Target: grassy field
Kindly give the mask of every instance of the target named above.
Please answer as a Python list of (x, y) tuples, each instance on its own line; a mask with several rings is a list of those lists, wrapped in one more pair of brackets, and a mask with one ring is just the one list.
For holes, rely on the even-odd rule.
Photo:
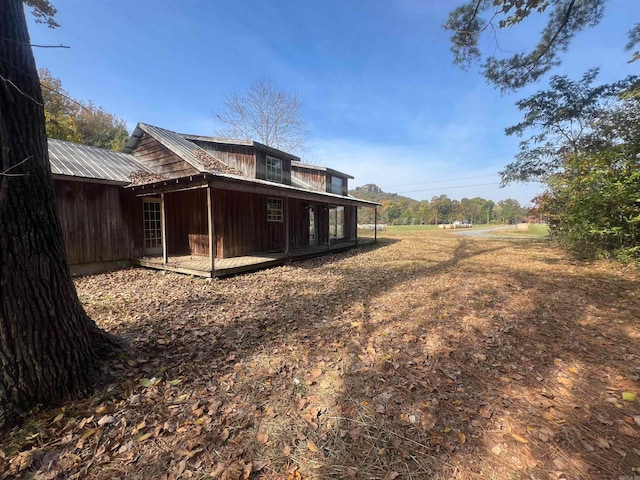
[(530, 224), (527, 231), (518, 231), (515, 225), (512, 228), (500, 231), (500, 235), (511, 235), (515, 237), (532, 238), (538, 238), (540, 239), (549, 237), (549, 227), (545, 225)]
[(76, 279), (77, 289), (88, 313), (103, 328), (128, 341), (131, 350), (106, 365), (112, 380), (93, 396), (35, 412), (22, 427), (14, 429), (0, 441), (0, 478), (177, 479), (438, 479), (632, 479), (640, 467), (640, 323), (640, 275), (637, 270), (612, 263), (579, 263), (546, 241), (470, 238), (437, 231), (406, 230), (384, 231), (380, 244), (246, 275), (210, 282), (186, 276), (135, 269)]
[[(506, 225), (484, 224), (477, 224), (472, 227), (473, 230), (509, 227), (496, 232), (495, 235), (504, 236), (511, 236), (523, 238), (541, 239), (549, 237), (549, 228), (545, 225), (538, 225), (534, 224), (528, 225), (528, 231), (518, 231), (515, 225), (511, 226)], [(401, 235), (409, 233), (429, 232), (438, 231), (439, 227), (436, 225), (405, 225), (401, 226), (387, 226), (386, 235)], [(468, 229), (457, 229), (451, 230), (447, 229), (446, 232), (468, 231)], [(385, 232), (381, 232), (379, 236), (384, 236)]]

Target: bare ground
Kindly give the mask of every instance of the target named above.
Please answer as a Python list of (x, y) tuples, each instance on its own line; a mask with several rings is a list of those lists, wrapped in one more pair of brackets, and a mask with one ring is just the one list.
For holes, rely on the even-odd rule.
[(77, 279), (77, 289), (87, 311), (101, 327), (129, 341), (131, 351), (110, 362), (111, 383), (92, 397), (33, 412), (28, 422), (0, 441), (0, 478), (134, 478), (310, 479), (333, 478), (358, 479), (520, 478), (543, 479), (640, 478), (640, 385), (640, 275), (636, 269), (612, 263), (577, 263), (546, 242), (475, 239), (434, 232), (405, 234), (370, 247), (233, 278), (210, 282), (185, 276), (135, 269)]

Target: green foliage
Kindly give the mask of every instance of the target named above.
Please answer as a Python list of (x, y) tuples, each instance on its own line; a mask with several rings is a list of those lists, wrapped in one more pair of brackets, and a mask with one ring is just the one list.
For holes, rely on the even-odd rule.
[(49, 0), (24, 0), (25, 5), (32, 7), (32, 13), (37, 23), (46, 24), (50, 28), (56, 28), (60, 26), (54, 19), (57, 12), (55, 8), (50, 2)]
[[(543, 75), (561, 63), (561, 54), (566, 51), (575, 35), (586, 28), (595, 26), (603, 19), (606, 0), (468, 0), (451, 12), (444, 27), (453, 32), (451, 39), (454, 63), (464, 68), (475, 62), (483, 61), (482, 70), (488, 81), (504, 91), (518, 89), (537, 80)], [(485, 33), (492, 35), (494, 42), (499, 44), (497, 37), (497, 30), (505, 28), (510, 28), (529, 18), (532, 14), (545, 15), (546, 23), (536, 44), (527, 51), (500, 58), (490, 55), (483, 55), (480, 45), (481, 36)], [(630, 49), (639, 41), (638, 25), (629, 34), (630, 41), (625, 48)]]
[[(631, 125), (637, 125), (638, 120), (624, 111), (630, 106), (619, 100), (622, 95), (631, 91), (638, 81), (637, 77), (630, 76), (620, 82), (592, 87), (598, 72), (595, 68), (585, 73), (580, 81), (573, 81), (564, 76), (555, 76), (550, 79), (550, 88), (537, 93), (516, 103), (517, 107), (524, 112), (524, 120), (516, 125), (509, 127), (505, 130), (506, 135), (523, 136), (525, 132), (532, 131), (531, 136), (520, 142), (520, 150), (514, 162), (507, 165), (501, 173), (503, 185), (516, 181), (543, 181), (563, 167), (566, 156), (615, 144), (622, 137), (629, 137), (629, 132), (624, 132)], [(621, 115), (627, 116), (630, 123), (626, 124), (619, 121)]]
[(621, 148), (597, 153), (572, 155), (567, 158), (565, 171), (550, 178), (548, 182), (550, 189), (545, 200), (547, 204), (545, 210), (549, 215), (552, 237), (580, 256), (588, 258), (603, 257), (615, 257), (622, 260), (633, 260), (640, 261), (640, 161), (636, 157), (638, 149), (637, 145), (633, 148)]
[(526, 131), (533, 131), (532, 136), (522, 142), (515, 162), (508, 165), (502, 173), (503, 183), (518, 180), (543, 180), (549, 188), (537, 201), (536, 214), (545, 216), (549, 219), (552, 237), (579, 256), (587, 258), (612, 257), (628, 260), (640, 258), (640, 165), (637, 156), (640, 151), (640, 100), (637, 77), (630, 77), (615, 83), (592, 87), (598, 70), (589, 70), (579, 82), (562, 77), (552, 77), (551, 88), (518, 102), (519, 109), (526, 111), (522, 123), (506, 129), (506, 133), (521, 135)]
[(47, 136), (51, 138), (81, 143), (93, 146), (121, 151), (129, 135), (124, 121), (96, 106), (92, 102), (84, 103), (72, 99), (63, 88), (60, 80), (52, 76), (48, 70), (40, 68), (39, 73), (45, 110), (45, 117)]

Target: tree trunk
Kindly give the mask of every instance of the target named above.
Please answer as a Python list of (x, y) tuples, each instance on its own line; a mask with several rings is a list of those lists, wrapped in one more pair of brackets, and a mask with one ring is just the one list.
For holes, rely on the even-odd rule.
[(74, 392), (86, 393), (97, 378), (102, 354), (114, 347), (116, 343), (88, 317), (79, 301), (67, 264), (49, 164), (42, 99), (35, 62), (32, 54), (22, 2), (17, 0), (0, 0), (0, 142), (0, 430), (11, 425), (35, 405), (52, 403)]

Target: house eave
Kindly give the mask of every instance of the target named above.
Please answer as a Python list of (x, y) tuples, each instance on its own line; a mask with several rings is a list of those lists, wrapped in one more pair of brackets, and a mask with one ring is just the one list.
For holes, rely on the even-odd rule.
[(51, 173), (54, 180), (59, 180), (79, 182), (89, 183), (93, 183), (126, 187), (132, 182), (127, 181), (127, 182), (115, 180), (99, 178), (89, 177), (84, 177), (73, 175), (68, 175)]
[(201, 174), (191, 175), (177, 178), (128, 186), (126, 188), (135, 192), (140, 196), (150, 195), (159, 193), (184, 190), (208, 186), (215, 188), (286, 197), (321, 201), (332, 204), (374, 207), (380, 206), (379, 203), (359, 199), (349, 196), (344, 196), (325, 192), (311, 191), (287, 185), (256, 179), (249, 179), (240, 176), (215, 172), (208, 172)]

